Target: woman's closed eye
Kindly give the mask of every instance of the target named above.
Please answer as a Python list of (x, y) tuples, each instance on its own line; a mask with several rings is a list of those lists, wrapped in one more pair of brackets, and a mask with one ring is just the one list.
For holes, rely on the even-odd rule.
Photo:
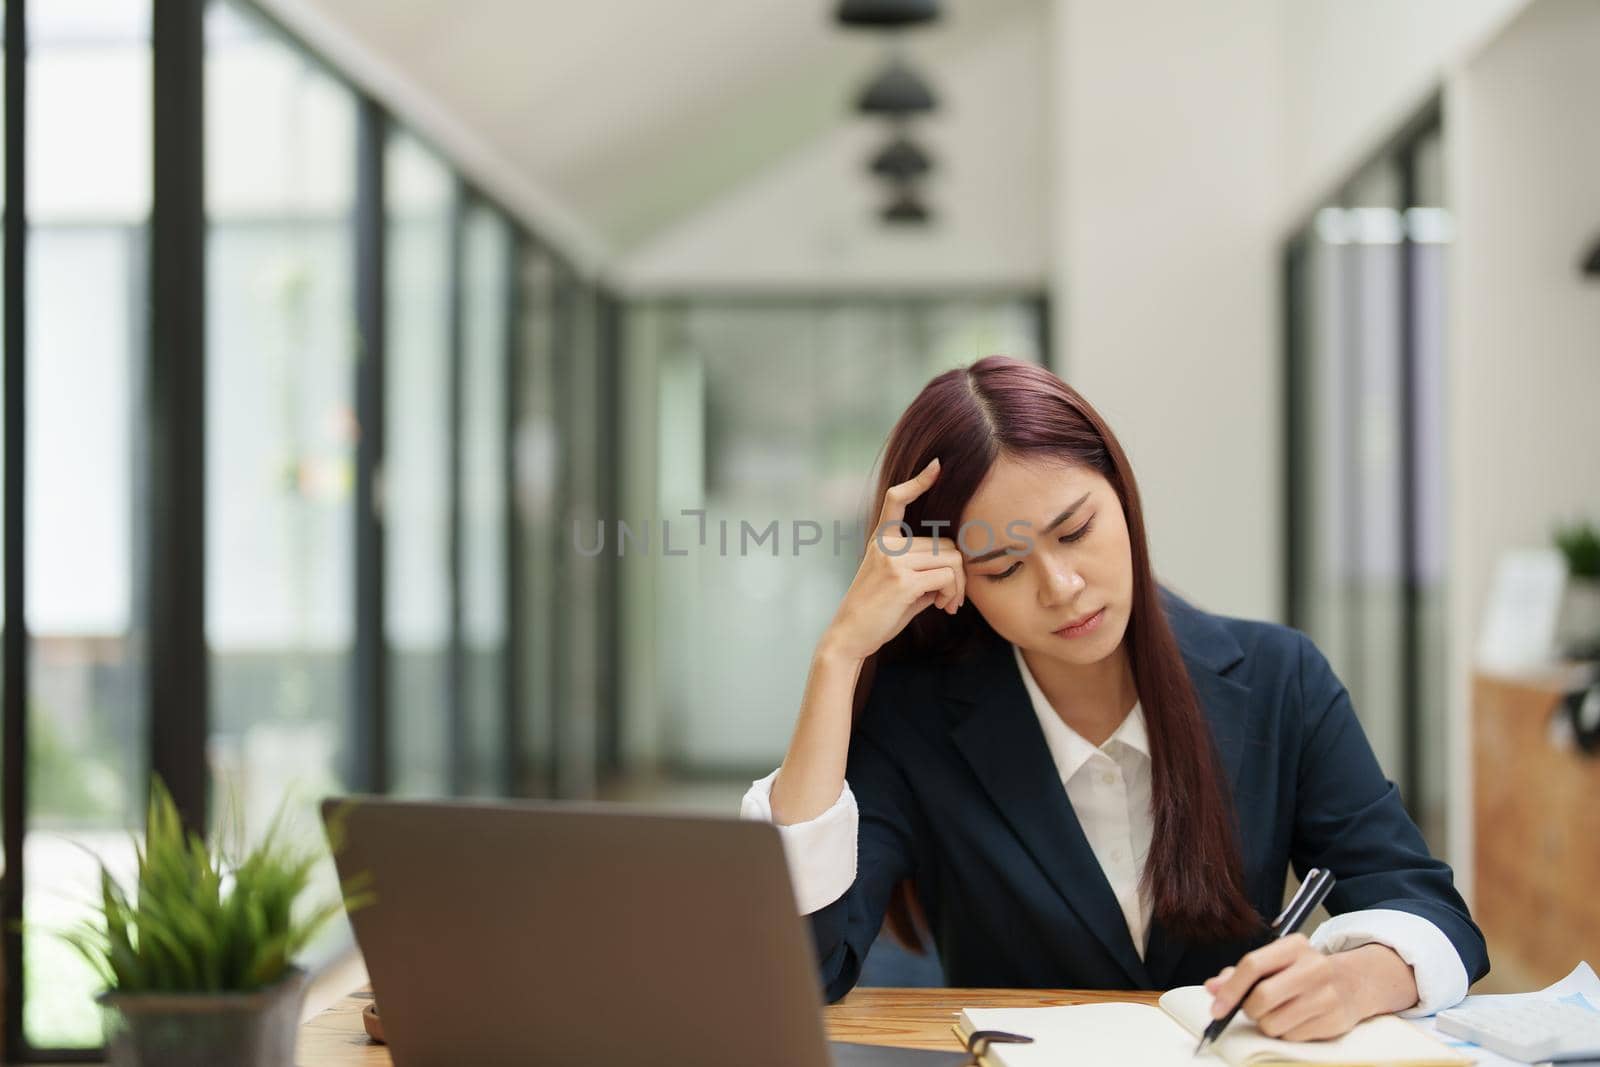
[[(1058, 538), (1059, 543), (1067, 544), (1079, 541), (1089, 533), (1093, 525), (1093, 516), (1079, 528)], [(1018, 559), (1004, 571), (985, 576), (991, 581), (1001, 581), (1015, 573), (1022, 563), (1022, 559)]]

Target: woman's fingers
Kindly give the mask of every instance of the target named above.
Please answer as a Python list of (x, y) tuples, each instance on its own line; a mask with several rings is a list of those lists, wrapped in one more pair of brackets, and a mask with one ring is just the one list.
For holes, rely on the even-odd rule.
[(966, 579), (964, 562), (955, 542), (951, 539), (922, 536), (911, 538), (881, 536), (880, 545), (884, 550), (884, 557), (878, 561), (890, 574), (945, 570), (953, 574), (953, 587), (947, 592), (942, 592), (936, 597), (935, 606), (952, 614), (959, 609), (964, 600)]
[(1334, 1036), (1347, 1030), (1355, 1022), (1355, 1018), (1345, 1019), (1340, 998), (1333, 983), (1333, 969), (1326, 958), (1317, 954), (1304, 956), (1257, 987), (1257, 993), (1267, 991), (1262, 1003), (1257, 1004), (1257, 994), (1252, 994), (1245, 1002), (1245, 1009), (1263, 1033), (1275, 1037), (1302, 1035), (1317, 1037)]
[(1270, 1011), (1259, 1017), (1250, 1012), (1247, 1000), (1246, 1011), (1256, 1023), (1261, 1032), (1271, 1037), (1281, 1037), (1318, 1019), (1323, 1013), (1323, 1007), (1318, 996), (1311, 992), (1290, 999), (1279, 1004)]
[(902, 613), (896, 625), (896, 634), (907, 625), (912, 618), (930, 606), (934, 604), (937, 594), (932, 591), (924, 594), (910, 604)]
[(1309, 974), (1301, 959), (1296, 959), (1292, 964), (1259, 981), (1243, 1002), (1243, 1010), (1258, 1023), (1282, 1009), (1308, 990)]
[(959, 609), (959, 581), (954, 570), (940, 566), (934, 569), (905, 572), (901, 579), (907, 592), (919, 597), (929, 593), (934, 594), (934, 606), (951, 614)]
[(1217, 975), (1205, 981), (1204, 987), (1209, 991), (1214, 993), (1219, 986), (1230, 977), (1234, 971), (1234, 967), (1230, 966), (1225, 968)]
[(891, 559), (902, 559), (914, 556), (932, 556), (940, 558), (960, 557), (960, 551), (953, 539), (922, 536), (907, 538), (892, 530), (881, 530), (875, 535), (874, 543), (884, 556)]
[(939, 461), (936, 457), (912, 479), (892, 486), (886, 491), (876, 533), (882, 535), (885, 525), (903, 521), (906, 506), (916, 499), (932, 486), (938, 475)]
[(953, 615), (965, 602), (967, 578), (964, 563), (958, 560), (957, 564), (953, 569), (956, 586), (954, 603), (950, 610)]
[(1215, 998), (1212, 1011), (1213, 1018), (1220, 1018), (1233, 1008), (1257, 980), (1281, 971), (1309, 949), (1305, 935), (1296, 934), (1275, 940), (1245, 955), (1231, 973), (1212, 991)]
[(927, 569), (933, 566), (947, 566), (964, 567), (964, 562), (953, 541), (948, 539), (916, 538), (909, 549), (891, 557), (904, 560), (915, 569)]
[(1237, 967), (1226, 969), (1205, 983), (1205, 988), (1214, 995), (1213, 1018), (1221, 1018), (1243, 996), (1242, 1009), (1264, 1034), (1291, 1040), (1311, 1040), (1335, 1037), (1349, 1031), (1362, 1016), (1340, 984), (1339, 954), (1327, 955), (1312, 947), (1304, 935), (1297, 934), (1277, 940), (1243, 957)]
[(946, 554), (938, 557), (926, 556), (906, 561), (907, 574), (933, 574), (945, 576), (939, 583), (940, 591), (935, 603), (938, 608), (952, 614), (958, 611), (965, 598), (965, 571), (961, 563)]

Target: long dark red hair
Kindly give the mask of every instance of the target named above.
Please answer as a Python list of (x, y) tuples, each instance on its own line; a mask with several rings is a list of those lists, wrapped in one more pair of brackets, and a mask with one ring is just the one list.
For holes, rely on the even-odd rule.
[[(1129, 537), (1133, 583), (1131, 618), (1124, 639), (1148, 731), (1152, 769), (1153, 836), (1141, 887), (1152, 894), (1154, 914), (1168, 931), (1194, 943), (1242, 938), (1260, 930), (1263, 922), (1246, 899), (1233, 811), (1209, 729), (1173, 633), (1159, 602), (1135, 478), (1119, 442), (1095, 409), (1062, 379), (1037, 365), (1003, 356), (993, 356), (934, 377), (902, 414), (886, 444), (868, 524), (881, 514), (887, 488), (912, 478), (937, 456), (941, 463), (936, 484), (906, 508), (905, 519), (917, 536), (953, 536), (967, 505), (997, 457), (1043, 457), (1094, 470), (1108, 481), (1122, 502)], [(994, 633), (969, 601), (954, 617), (933, 609), (920, 613), (864, 666), (855, 694), (856, 713), (865, 704), (878, 660), (897, 661), (964, 656)], [(920, 949), (920, 912), (909, 884), (896, 889), (886, 919), (892, 934), (909, 947)]]

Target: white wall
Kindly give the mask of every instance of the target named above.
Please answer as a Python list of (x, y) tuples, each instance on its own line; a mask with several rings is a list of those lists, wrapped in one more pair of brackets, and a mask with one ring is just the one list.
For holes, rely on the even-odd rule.
[(1437, 90), (1447, 72), (1529, 0), (1229, 0), (1222, 4), (1180, 5), (1154, 0), (1057, 0), (1052, 49), (1054, 269), (1058, 367), (1101, 408), (1124, 441), (1141, 480), (1157, 565), (1167, 579), (1215, 609), (1276, 618), (1281, 600), (1281, 461), (1278, 254), (1289, 228)]
[(1271, 0), (1220, 0), (1205, 4), (1174, 4), (1161, 0), (1060, 0), (1053, 36), (1058, 77), (1055, 119), (1058, 262), (1054, 280), (1059, 370), (1102, 412), (1124, 445), (1140, 483), (1157, 574), (1210, 609), (1258, 617), (1277, 617), (1280, 597), (1280, 517), (1274, 208), (1279, 190), (1279, 4)]
[(1591, 104), (1600, 98), (1600, 5), (1590, 0), (1537, 0), (1499, 37), (1450, 79), (1446, 99), (1452, 154), (1450, 172), (1458, 226), (1451, 305), (1450, 434), (1451, 621), (1453, 700), (1451, 851), (1458, 877), (1470, 880), (1471, 787), (1468, 681), (1487, 588), (1496, 555), (1511, 547), (1548, 545), (1552, 523), (1580, 513), (1592, 517), (1600, 498), (1600, 423), (1594, 412), (1600, 393), (1600, 280), (1580, 277), (1578, 257), (1600, 237), (1600, 141)]
[(942, 103), (938, 113), (913, 125), (914, 136), (938, 161), (925, 198), (936, 217), (929, 227), (886, 227), (875, 216), (886, 198), (864, 164), (888, 139), (883, 122), (851, 118), (746, 184), (670, 228), (622, 261), (616, 275), (630, 291), (690, 288), (905, 288), (1002, 286), (1042, 287), (1050, 254), (1045, 218), (1047, 8), (1041, 4), (1021, 9), (959, 53), (928, 66), (912, 47), (913, 64), (925, 69)]
[(1284, 205), (1286, 221), (1307, 211), (1425, 101), (1440, 85), (1449, 66), (1481, 43), (1529, 0), (1286, 0), (1281, 5), (1284, 120)]

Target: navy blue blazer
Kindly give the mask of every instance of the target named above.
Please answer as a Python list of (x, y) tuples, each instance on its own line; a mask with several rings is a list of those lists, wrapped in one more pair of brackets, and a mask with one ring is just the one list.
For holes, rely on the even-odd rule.
[[(1159, 989), (1203, 982), (1261, 942), (1186, 945), (1153, 920), (1141, 961), (1115, 897), (1070, 805), (1007, 642), (991, 639), (978, 655), (949, 663), (881, 665), (852, 736), (846, 776), (860, 808), (857, 878), (843, 897), (809, 916), (827, 999), (836, 1001), (854, 986), (896, 883), (911, 878), (929, 921), (948, 985), (964, 987)], [(1443, 862), (1433, 858), (1374, 757), (1343, 686), (1309, 638), (1285, 626), (1209, 615), (1163, 590), (1163, 603), (1225, 768), (1239, 827), (1248, 899), (1267, 922), (1280, 911), (1287, 869), (1330, 868), (1339, 879), (1326, 904), (1332, 913), (1371, 908), (1406, 910), (1432, 922), (1454, 943), (1471, 982), (1489, 970), (1485, 944)]]

